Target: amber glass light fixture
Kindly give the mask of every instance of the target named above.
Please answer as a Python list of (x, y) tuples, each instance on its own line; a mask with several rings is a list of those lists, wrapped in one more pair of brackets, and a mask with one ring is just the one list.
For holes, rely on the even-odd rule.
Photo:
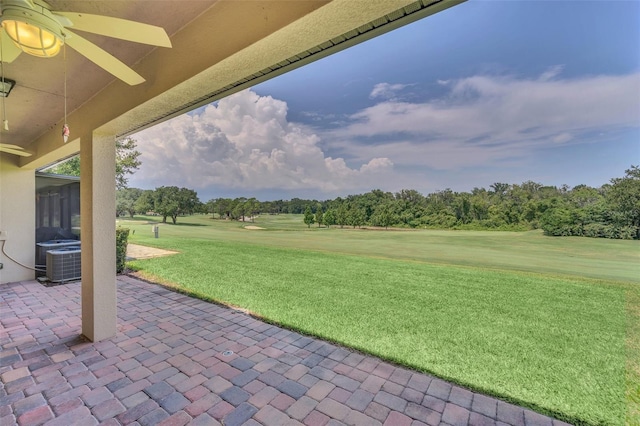
[(8, 37), (12, 40), (14, 44), (24, 52), (34, 56), (46, 58), (55, 56), (59, 53), (64, 42), (63, 31), (62, 25), (56, 19), (49, 10), (42, 7), (34, 9), (24, 7), (17, 3), (10, 2), (3, 5), (0, 19), (2, 26)]
[(61, 38), (52, 32), (35, 25), (16, 20), (4, 20), (2, 24), (7, 34), (10, 38), (23, 52), (40, 57), (53, 57), (59, 53), (63, 43)]

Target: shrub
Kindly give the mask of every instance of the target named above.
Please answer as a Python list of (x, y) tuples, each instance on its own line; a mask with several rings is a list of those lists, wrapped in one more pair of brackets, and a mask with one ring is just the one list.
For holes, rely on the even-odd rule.
[(125, 269), (127, 246), (128, 242), (129, 230), (128, 228), (118, 227), (116, 229), (116, 273), (122, 273)]
[(616, 228), (615, 233), (613, 238), (624, 239), (628, 240), (637, 239), (638, 235), (638, 228), (635, 226), (621, 226)]
[(636, 238), (637, 232), (637, 228), (633, 226), (616, 226), (615, 224), (605, 223), (592, 223), (585, 225), (583, 235), (589, 237), (616, 239), (625, 239), (630, 240)]
[(611, 226), (601, 223), (590, 223), (585, 225), (583, 235), (587, 237), (600, 238), (611, 238)]
[(545, 235), (556, 236), (567, 236), (576, 235), (573, 225), (574, 223), (571, 216), (570, 210), (559, 208), (554, 209), (548, 209), (542, 217), (541, 220), (541, 226)]

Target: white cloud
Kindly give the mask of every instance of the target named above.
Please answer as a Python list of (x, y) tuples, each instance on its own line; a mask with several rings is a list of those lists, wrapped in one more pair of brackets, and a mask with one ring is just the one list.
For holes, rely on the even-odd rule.
[(367, 188), (372, 176), (386, 174), (394, 165), (387, 158), (370, 158), (362, 162), (360, 168), (349, 168), (344, 159), (327, 157), (319, 146), (320, 138), (308, 127), (287, 121), (287, 103), (268, 96), (259, 96), (248, 89), (221, 100), (217, 105), (209, 105), (198, 113), (184, 115), (146, 130), (136, 135), (143, 165), (130, 184), (145, 187), (165, 185), (176, 185), (199, 189), (211, 187), (236, 188), (258, 191), (264, 189), (334, 191)]
[(306, 117), (311, 120), (317, 122), (329, 120), (334, 120), (340, 117), (336, 114), (322, 114), (317, 112), (309, 111), (303, 111), (299, 113), (301, 114), (301, 115)]
[(542, 150), (597, 142), (601, 144), (612, 143), (620, 132), (640, 128), (640, 74), (595, 76), (570, 79), (559, 78), (563, 67), (558, 66), (530, 79), (488, 75), (478, 75), (439, 82), (447, 91), (443, 96), (423, 102), (401, 101), (394, 97), (384, 97), (406, 88), (386, 83), (377, 86), (376, 103), (349, 116), (337, 127), (333, 124), (330, 131), (287, 121), (287, 103), (267, 96), (261, 97), (248, 89), (192, 114), (182, 116), (135, 135), (144, 161), (142, 167), (131, 179), (131, 185), (148, 188), (163, 185), (187, 186), (195, 189), (216, 188), (249, 192), (268, 191), (292, 191), (300, 196), (323, 193), (329, 196), (367, 191), (373, 188), (395, 191), (403, 188), (432, 189), (433, 179), (443, 174), (429, 170), (455, 171), (455, 176), (466, 176), (466, 169), (500, 170), (506, 167), (514, 170), (526, 167), (530, 159)]
[(552, 141), (556, 143), (561, 144), (569, 141), (573, 139), (573, 137), (570, 133), (566, 132), (565, 133), (561, 133), (552, 138)]
[(374, 99), (376, 98), (391, 99), (395, 98), (398, 92), (404, 89), (408, 85), (400, 84), (391, 84), (382, 82), (375, 85), (368, 98)]
[(557, 76), (563, 71), (564, 67), (564, 65), (556, 65), (552, 67), (551, 67), (540, 76), (538, 80), (543, 82), (548, 81), (553, 79)]
[(625, 75), (595, 76), (576, 79), (557, 79), (562, 67), (557, 66), (550, 69), (536, 79), (522, 79), (481, 75), (448, 81), (446, 85), (450, 89), (446, 96), (421, 103), (415, 103), (387, 100), (353, 114), (349, 125), (332, 133), (332, 146), (341, 149), (344, 154), (362, 160), (364, 156), (389, 158), (396, 166), (409, 165), (425, 166), (442, 170), (458, 169), (473, 166), (488, 166), (502, 161), (522, 159), (539, 149), (564, 144), (592, 143), (603, 139), (598, 134), (624, 129), (640, 127), (640, 73)]

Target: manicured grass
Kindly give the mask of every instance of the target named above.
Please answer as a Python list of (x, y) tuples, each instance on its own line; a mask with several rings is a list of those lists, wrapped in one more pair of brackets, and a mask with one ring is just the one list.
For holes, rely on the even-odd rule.
[(640, 292), (628, 290), (626, 295), (627, 303), (627, 334), (626, 345), (627, 349), (626, 382), (627, 416), (627, 424), (636, 426), (640, 425)]
[[(615, 271), (616, 260), (637, 257), (636, 245), (616, 245), (613, 251), (605, 240), (547, 238), (533, 233), (494, 233), (419, 231), (356, 231), (297, 228), (288, 215), (278, 231), (278, 220), (259, 221), (253, 225), (270, 228), (261, 232), (242, 229), (242, 224), (197, 218), (180, 219), (186, 223), (178, 226), (162, 225), (160, 239), (152, 239), (149, 224), (128, 223), (136, 232), (129, 241), (178, 250), (178, 255), (130, 263), (146, 277), (169, 283), (204, 297), (240, 306), (277, 323), (350, 346), (574, 422), (594, 424), (625, 424), (625, 413), (637, 409), (634, 389), (639, 389), (638, 364), (638, 286), (627, 283), (580, 278), (580, 266), (573, 264), (565, 278), (554, 270), (571, 252), (586, 260), (592, 252), (603, 251), (599, 265), (602, 274), (630, 282), (637, 263), (631, 263), (623, 274)], [(532, 247), (530, 258), (544, 265), (555, 258), (556, 263), (543, 274), (500, 269), (500, 261), (515, 270), (520, 256)], [(429, 264), (430, 257), (419, 259), (415, 252), (436, 253), (439, 246), (453, 258), (458, 243), (458, 252), (471, 258), (446, 266), (446, 255)], [(485, 266), (483, 252), (495, 244), (502, 260)], [(558, 245), (550, 255), (534, 248)], [(385, 251), (373, 246), (385, 242)], [(411, 250), (401, 248), (403, 242), (412, 246)], [(634, 423), (630, 413), (626, 423)], [(330, 253), (332, 247), (341, 254)]]
[[(411, 230), (370, 230), (306, 227), (300, 215), (262, 215), (253, 223), (213, 220), (203, 215), (178, 219), (178, 225), (160, 225), (160, 239), (154, 240), (150, 225), (146, 224), (146, 220), (159, 221), (158, 217), (140, 218), (135, 221), (121, 220), (122, 223), (136, 230), (135, 241), (151, 245), (162, 244), (165, 237), (174, 237), (243, 242), (272, 247), (299, 248), (334, 253), (356, 254), (367, 256), (433, 263), (460, 265), (503, 270), (527, 271), (555, 275), (584, 277), (617, 281), (638, 282), (640, 278), (640, 242), (576, 237), (545, 237), (540, 231), (514, 232)], [(244, 226), (254, 225), (267, 229), (261, 230), (246, 230)]]

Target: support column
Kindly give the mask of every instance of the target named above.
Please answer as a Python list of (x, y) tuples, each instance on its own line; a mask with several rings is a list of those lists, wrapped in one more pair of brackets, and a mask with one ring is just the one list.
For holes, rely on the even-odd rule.
[(115, 268), (116, 260), (115, 235), (115, 137), (94, 134), (81, 137), (80, 144), (81, 172), (81, 216), (82, 266), (82, 285), (81, 289), (82, 309), (82, 335), (95, 342), (115, 336), (117, 323), (116, 290), (116, 275)]

